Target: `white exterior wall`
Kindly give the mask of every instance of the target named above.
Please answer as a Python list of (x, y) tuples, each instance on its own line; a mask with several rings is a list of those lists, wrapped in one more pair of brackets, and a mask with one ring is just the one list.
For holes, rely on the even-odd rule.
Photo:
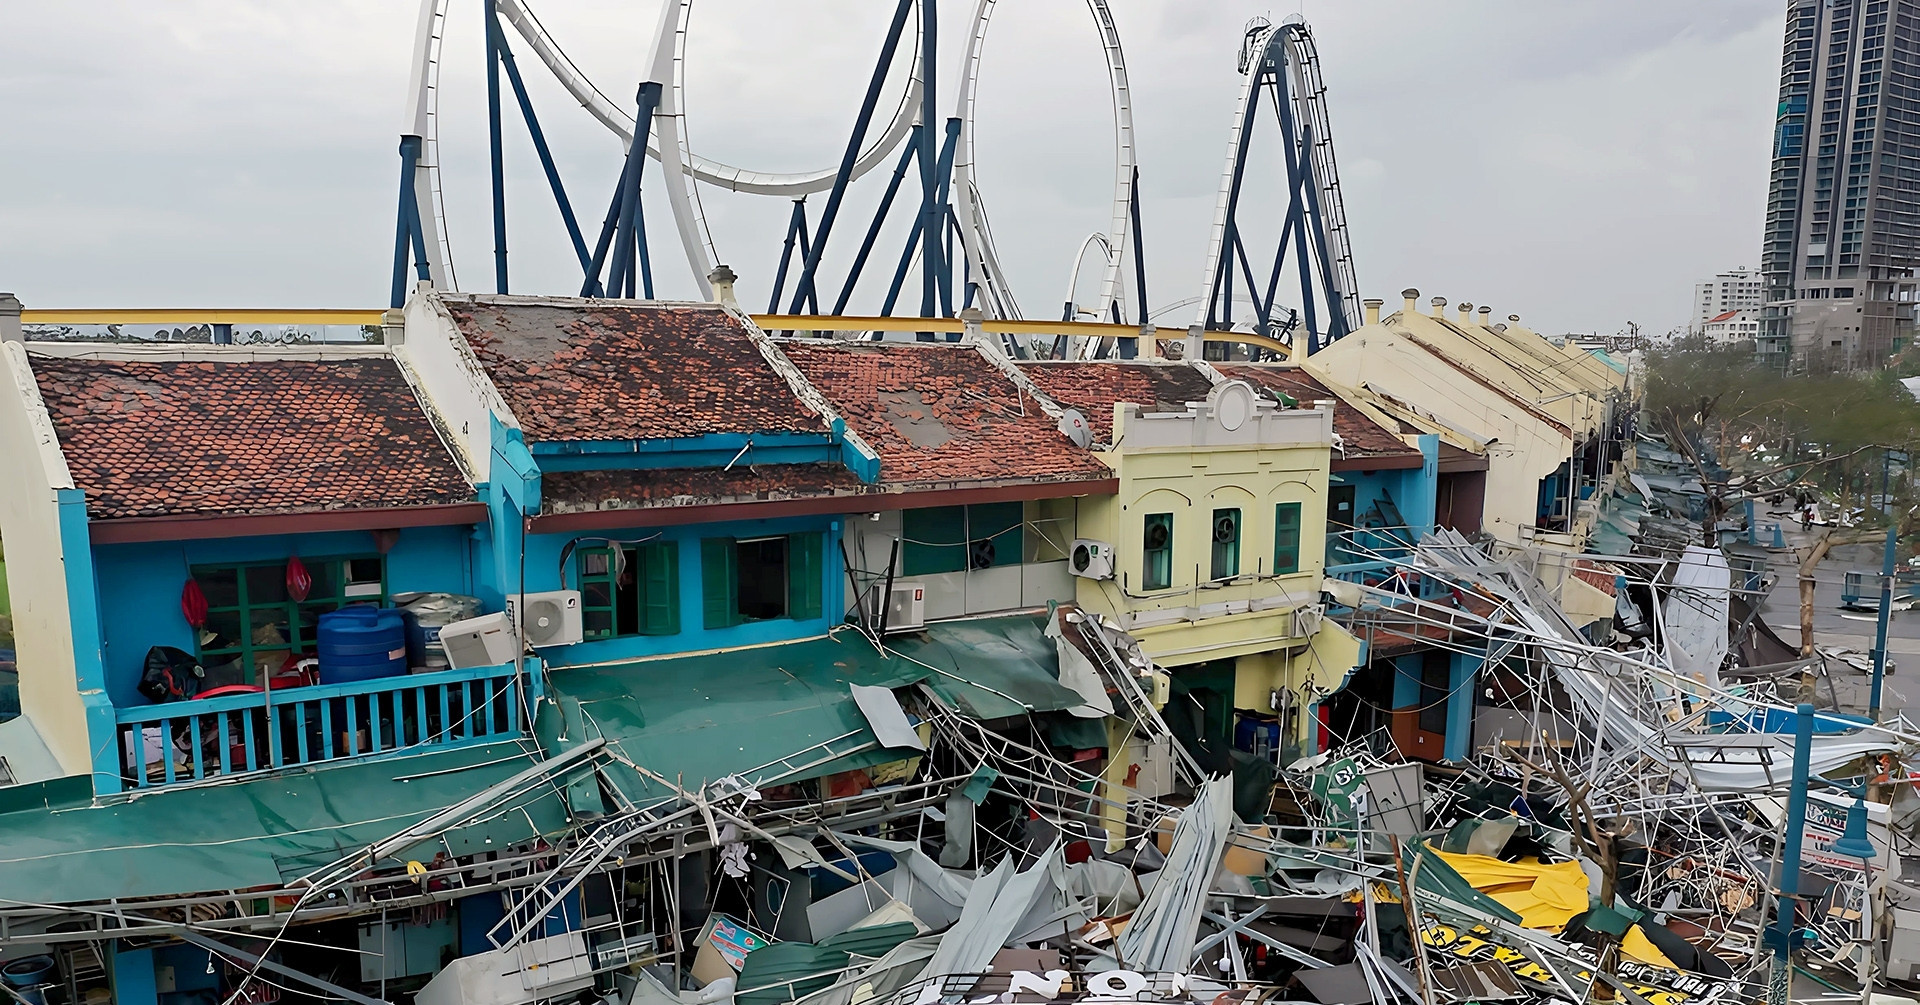
[(1695, 284), (1692, 329), (1698, 332), (1709, 319), (1730, 310), (1751, 310), (1757, 312), (1763, 303), (1762, 275), (1756, 270), (1741, 268), (1722, 273), (1707, 282)]
[(490, 481), (491, 437), (489, 415), (494, 414), (509, 428), (519, 424), (438, 297), (430, 293), (413, 295), (405, 309), (405, 333), (403, 342), (390, 348), (416, 390), (426, 399), (429, 417), (448, 426), (441, 430), (468, 479), (474, 482)]
[(22, 711), (29, 718), (67, 775), (91, 771), (86, 715), (77, 680), (72, 622), (68, 601), (57, 490), (75, 488), (30, 368), (24, 342), (0, 342), (0, 457), (6, 458), (6, 477), (0, 477), (0, 538), (4, 538)]

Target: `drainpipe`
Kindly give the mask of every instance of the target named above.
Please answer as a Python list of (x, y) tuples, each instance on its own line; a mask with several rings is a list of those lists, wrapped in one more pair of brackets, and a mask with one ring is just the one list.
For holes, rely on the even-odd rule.
[(0, 292), (0, 342), (21, 342), (25, 340), (21, 321), (22, 305), (18, 298), (12, 293)]

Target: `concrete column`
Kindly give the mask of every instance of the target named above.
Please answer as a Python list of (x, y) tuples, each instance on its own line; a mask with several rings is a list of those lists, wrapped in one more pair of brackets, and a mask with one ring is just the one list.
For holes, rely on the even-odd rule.
[(1449, 683), (1450, 691), (1447, 707), (1447, 730), (1443, 755), (1447, 761), (1463, 761), (1470, 755), (1473, 715), (1479, 672), (1484, 663), (1484, 658), (1476, 654), (1455, 653), (1451, 658)]
[(13, 293), (0, 292), (0, 342), (16, 342), (25, 341), (21, 320), (22, 304)]

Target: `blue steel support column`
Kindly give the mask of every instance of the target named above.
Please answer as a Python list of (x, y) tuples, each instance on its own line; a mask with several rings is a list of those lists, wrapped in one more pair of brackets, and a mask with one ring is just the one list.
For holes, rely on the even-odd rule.
[(624, 296), (632, 297), (635, 292), (628, 277), (635, 255), (641, 178), (646, 160), (646, 142), (650, 134), (652, 119), (662, 93), (660, 83), (648, 82), (640, 85), (637, 94), (636, 127), (619, 187), (619, 206), (609, 277), (613, 296), (621, 295), (621, 284), (626, 284)]
[[(943, 269), (940, 261), (942, 216), (937, 188), (937, 168), (931, 124), (935, 119), (937, 72), (937, 0), (921, 0), (921, 70), (923, 85), (921, 121), (927, 125), (919, 137), (921, 149), (922, 203), (920, 218), (922, 289), (921, 317), (932, 317), (936, 306), (938, 276)], [(931, 333), (920, 333), (923, 339), (931, 340)]]
[[(910, 11), (912, 0), (899, 0), (885, 41), (826, 204), (822, 212), (811, 251), (807, 256), (789, 313), (798, 313), (807, 297), (817, 298), (815, 287), (818, 265), (835, 222), (874, 111)], [(932, 0), (924, 0), (928, 9), (932, 9)], [(926, 85), (930, 94), (932, 85), (930, 76)]]
[(1811, 704), (1801, 702), (1797, 709), (1794, 759), (1789, 797), (1775, 918), (1765, 940), (1773, 950), (1768, 999), (1770, 1005), (1787, 1005), (1791, 977), (1791, 952), (1796, 921), (1796, 911), (1809, 778), (1809, 766), (1815, 710)]
[[(954, 315), (952, 291), (952, 236), (958, 228), (957, 220), (950, 209), (950, 186), (953, 163), (957, 150), (957, 143), (962, 127), (962, 121), (956, 117), (947, 119), (940, 156), (936, 168), (938, 179), (938, 216), (948, 225), (943, 228), (946, 238), (938, 275), (941, 316), (950, 317)], [(959, 333), (951, 333), (948, 341), (959, 341)]]
[(843, 314), (903, 180), (909, 164), (918, 151), (918, 137), (923, 127), (917, 124), (912, 127), (912, 131), (877, 209), (832, 312), (835, 316)]
[[(1136, 166), (1133, 171), (1130, 193), (1131, 238), (1134, 263), (1138, 314), (1136, 321), (1143, 326), (1149, 323), (1148, 295), (1141, 220), (1138, 170)], [(1119, 355), (1123, 358), (1136, 358), (1138, 353), (1138, 339), (1132, 338), (1119, 339)]]
[(1284, 72), (1276, 66), (1273, 74), (1274, 80), (1276, 113), (1280, 121), (1289, 183), (1289, 210), (1290, 222), (1297, 240), (1294, 249), (1300, 278), (1303, 318), (1307, 330), (1309, 355), (1318, 350), (1321, 344), (1316, 316), (1301, 191), (1303, 185), (1311, 186), (1305, 179), (1300, 161), (1302, 152), (1296, 148), (1294, 120), (1287, 95)]
[(407, 293), (406, 272), (410, 249), (421, 280), (429, 279), (430, 275), (415, 189), (415, 173), (423, 143), (420, 136), (405, 135), (401, 137), (400, 154), (402, 161), (390, 307), (397, 308), (404, 306)]
[(503, 295), (509, 292), (507, 254), (502, 129), (499, 78), (499, 51), (500, 31), (495, 0), (485, 0), (485, 25), (487, 60), (486, 72), (491, 173), (496, 292)]
[[(1238, 145), (1235, 156), (1226, 216), (1226, 231), (1210, 294), (1207, 328), (1211, 329), (1216, 325), (1216, 311), (1222, 286), (1227, 287), (1226, 314), (1230, 326), (1233, 251), (1230, 243), (1237, 234), (1237, 206), (1244, 178), (1246, 164), (1261, 88), (1256, 85), (1249, 92), (1247, 105), (1242, 119)], [(1253, 69), (1249, 72), (1262, 73), (1270, 57), (1267, 51), (1261, 54), (1261, 67)], [(1269, 41), (1269, 53), (1276, 43)]]
[(498, 56), (507, 73), (519, 107), (571, 240), (583, 269), (590, 263), (590, 257), (583, 236), (561, 179), (510, 48), (503, 34), (495, 30), (495, 36)]
[(1877, 723), (1881, 708), (1882, 691), (1887, 652), (1887, 642), (1897, 551), (1897, 527), (1889, 527), (1886, 539), (1883, 564), (1879, 611), (1877, 616), (1876, 641), (1872, 656), (1873, 660), (1869, 712), (1870, 718)]
[(789, 227), (783, 243), (783, 248), (777, 269), (767, 312), (771, 314), (778, 313), (778, 307), (791, 263), (792, 255), (803, 221), (805, 197), (793, 199), (793, 208), (790, 218)]
[[(1311, 127), (1303, 124), (1300, 148), (1303, 162), (1304, 190), (1316, 255), (1320, 266), (1321, 280), (1330, 315), (1326, 338), (1321, 344), (1337, 339), (1348, 333), (1345, 309), (1335, 283), (1319, 201), (1318, 184), (1312, 173), (1313, 166), (1310, 154), (1312, 139)], [(1302, 245), (1304, 250), (1306, 235), (1302, 234)]]

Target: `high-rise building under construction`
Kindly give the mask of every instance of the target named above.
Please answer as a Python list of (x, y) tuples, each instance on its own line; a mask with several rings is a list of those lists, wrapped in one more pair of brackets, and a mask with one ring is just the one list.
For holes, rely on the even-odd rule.
[(1920, 238), (1920, 0), (1788, 0), (1771, 177), (1762, 256), (1766, 286), (1758, 349), (1766, 361), (1795, 372), (1874, 369), (1911, 339)]

